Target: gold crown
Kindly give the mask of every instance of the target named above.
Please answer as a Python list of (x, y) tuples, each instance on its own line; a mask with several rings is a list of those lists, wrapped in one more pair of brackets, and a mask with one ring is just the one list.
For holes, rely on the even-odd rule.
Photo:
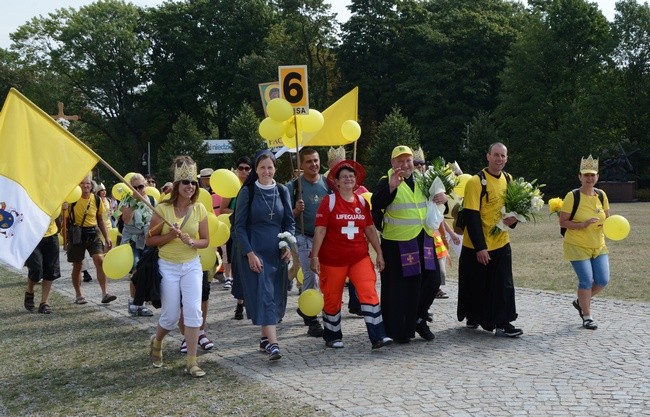
[(183, 180), (196, 181), (197, 179), (197, 168), (196, 164), (190, 163), (186, 161), (182, 161), (181, 166), (175, 165), (174, 174), (174, 182)]
[(419, 161), (424, 162), (425, 160), (424, 152), (422, 148), (420, 147), (414, 151), (413, 156), (413, 160), (415, 161)]
[(580, 170), (581, 173), (590, 173), (597, 174), (598, 172), (598, 159), (594, 159), (591, 154), (589, 157), (585, 159), (586, 158), (581, 158)]
[(327, 154), (328, 156), (328, 166), (330, 167), (337, 163), (338, 162), (345, 159), (346, 158), (345, 149), (343, 146), (340, 146), (337, 148), (330, 147)]

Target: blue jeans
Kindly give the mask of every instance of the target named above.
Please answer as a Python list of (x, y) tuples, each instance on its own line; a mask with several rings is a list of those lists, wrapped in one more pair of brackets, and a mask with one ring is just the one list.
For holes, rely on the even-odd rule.
[(297, 234), (296, 237), (297, 250), (304, 278), (302, 287), (303, 291), (309, 289), (315, 289), (319, 290), (320, 288), (318, 275), (311, 271), (310, 266), (310, 256), (313, 244), (313, 238), (308, 236)]
[(576, 261), (570, 261), (579, 279), (578, 289), (592, 289), (593, 285), (604, 287), (608, 284), (610, 276), (608, 254), (603, 254), (591, 259)]

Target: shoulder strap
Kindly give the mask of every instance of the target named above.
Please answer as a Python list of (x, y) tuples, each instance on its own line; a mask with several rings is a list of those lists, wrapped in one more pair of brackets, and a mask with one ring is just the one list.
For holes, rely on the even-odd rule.
[(328, 195), (329, 201), (329, 211), (332, 212), (335, 205), (336, 198), (334, 193)]
[(363, 207), (365, 207), (366, 203), (366, 199), (361, 195), (357, 195), (362, 206)]
[(248, 207), (249, 212), (250, 214), (250, 209), (252, 205), (253, 198), (255, 190), (255, 186), (254, 182), (252, 182), (248, 184), (248, 194), (249, 192)]
[(296, 207), (295, 206), (297, 200), (297, 196), (298, 182), (299, 181), (301, 177), (299, 175), (297, 179), (296, 177), (292, 182), (292, 206)]
[(479, 209), (482, 204), (482, 200), (484, 196), (487, 202), (488, 198), (488, 195), (485, 174), (483, 170), (482, 170), (477, 173), (479, 177), (481, 185), (481, 192), (479, 200)]
[(180, 230), (185, 225), (192, 213), (195, 207), (194, 205), (191, 205), (188, 210), (179, 228)]
[(604, 204), (604, 198), (603, 191), (600, 189), (594, 187), (594, 191), (596, 192), (601, 203), (602, 204)]
[(577, 188), (572, 191), (574, 199), (572, 210), (569, 217), (569, 220), (572, 220), (578, 208), (580, 200), (580, 192), (579, 188)]

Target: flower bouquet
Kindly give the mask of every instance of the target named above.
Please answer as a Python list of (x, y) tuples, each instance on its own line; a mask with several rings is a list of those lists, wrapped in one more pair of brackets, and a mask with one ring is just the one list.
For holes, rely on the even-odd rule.
[(561, 209), (563, 205), (563, 199), (558, 197), (554, 198), (553, 198), (548, 201), (550, 215), (555, 214), (559, 216)]
[[(454, 173), (451, 166), (447, 164), (442, 157), (437, 157), (423, 174), (418, 171), (415, 171), (415, 181), (428, 200), (442, 188), (446, 194), (450, 194), (458, 183), (458, 179)], [(434, 186), (434, 181), (437, 184)]]
[[(279, 244), (279, 248), (282, 254), (283, 254), (287, 251), (291, 252), (291, 247), (296, 244), (296, 239), (291, 233), (287, 232), (279, 233), (277, 237), (280, 239)], [(290, 257), (288, 269), (291, 269), (293, 261)]]
[(444, 208), (442, 205), (438, 206), (432, 202), (432, 197), (440, 192), (444, 192), (450, 194), (458, 182), (458, 180), (452, 169), (445, 161), (442, 157), (437, 157), (423, 174), (418, 171), (414, 171), (414, 178), (415, 182), (425, 196), (427, 201), (427, 214), (425, 220), (425, 224), (430, 228), (436, 230), (444, 219)]
[(529, 183), (520, 177), (511, 181), (508, 185), (504, 194), (504, 205), (501, 210), (502, 215), (500, 221), (491, 229), (491, 236), (508, 230), (504, 224), (502, 219), (514, 216), (518, 221), (524, 223), (535, 218), (535, 214), (539, 212), (544, 204), (543, 195), (539, 189), (545, 185), (536, 185), (536, 179)]

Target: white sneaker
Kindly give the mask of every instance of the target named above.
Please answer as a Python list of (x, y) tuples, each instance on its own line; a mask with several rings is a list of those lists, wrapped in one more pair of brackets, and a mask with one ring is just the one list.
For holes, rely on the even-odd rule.
[(232, 285), (233, 279), (229, 277), (227, 279), (226, 277), (224, 284), (223, 283), (223, 288), (224, 290), (228, 290), (232, 288)]

